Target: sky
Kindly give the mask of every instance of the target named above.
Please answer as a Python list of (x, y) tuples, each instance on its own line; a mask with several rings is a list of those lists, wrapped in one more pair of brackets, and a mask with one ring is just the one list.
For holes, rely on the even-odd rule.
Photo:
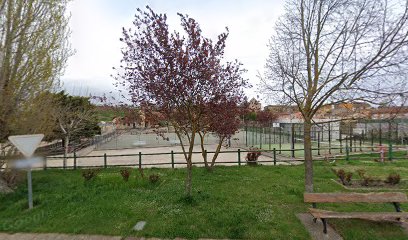
[[(254, 87), (246, 90), (247, 97), (257, 97), (258, 72), (263, 72), (266, 59), (269, 54), (267, 44), (273, 33), (275, 20), (283, 13), (283, 0), (153, 0), (73, 0), (67, 8), (71, 15), (70, 22), (71, 35), (69, 40), (76, 54), (68, 60), (66, 71), (62, 77), (63, 88), (72, 94), (79, 95), (100, 95), (114, 90), (112, 75), (117, 74), (113, 67), (118, 67), (122, 56), (121, 49), (124, 44), (118, 40), (122, 35), (122, 27), (128, 28), (132, 26), (132, 22), (137, 8), (144, 8), (147, 4), (157, 13), (163, 13), (167, 14), (170, 29), (180, 31), (180, 21), (177, 13), (187, 14), (199, 22), (204, 36), (215, 40), (219, 34), (225, 31), (225, 27), (229, 28), (230, 33), (226, 43), (225, 60), (230, 61), (238, 59), (247, 71), (244, 76)], [(265, 99), (260, 100), (265, 104)]]

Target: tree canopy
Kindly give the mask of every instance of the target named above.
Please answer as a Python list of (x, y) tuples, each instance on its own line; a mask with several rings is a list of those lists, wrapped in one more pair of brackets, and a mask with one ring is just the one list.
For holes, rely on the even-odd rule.
[(360, 100), (374, 103), (382, 101), (404, 101), (408, 92), (406, 78), (408, 58), (408, 1), (402, 0), (287, 0), (284, 14), (276, 23), (275, 32), (270, 42), (270, 55), (267, 61), (265, 78), (262, 79), (261, 88), (267, 96), (297, 104), (298, 108), (304, 119), (304, 142), (306, 170), (305, 180), (307, 192), (313, 191), (313, 170), (311, 148), (310, 130), (313, 118), (318, 110), (326, 104)]
[[(211, 125), (210, 119), (204, 120), (206, 114), (212, 110), (214, 106), (228, 105), (232, 113), (238, 107), (244, 96), (243, 88), (248, 86), (248, 82), (242, 78), (243, 69), (237, 60), (230, 62), (224, 60), (224, 52), (228, 31), (220, 34), (215, 42), (203, 36), (199, 24), (187, 15), (179, 14), (184, 33), (170, 32), (165, 14), (158, 14), (148, 7), (146, 11), (138, 9), (133, 23), (135, 29), (123, 30), (123, 36), (120, 40), (127, 45), (122, 51), (123, 55), (122, 65), (117, 78), (119, 86), (126, 89), (131, 101), (135, 104), (141, 106), (144, 111), (159, 111), (164, 120), (170, 123), (175, 129), (180, 141), (189, 171), (186, 188), (187, 194), (191, 195), (191, 179), (192, 155), (196, 134)], [(183, 139), (186, 137), (188, 149), (185, 149)], [(219, 107), (217, 111), (223, 109)]]
[[(38, 133), (44, 130), (40, 128), (34, 129), (29, 129), (21, 125), (19, 120), (31, 112), (26, 110), (38, 106), (34, 104), (34, 99), (39, 100), (38, 96), (43, 92), (50, 90), (57, 86), (68, 57), (72, 54), (68, 41), (69, 30), (66, 12), (66, 7), (68, 0), (53, 1), (43, 0), (32, 1), (20, 0), (0, 0), (0, 141), (5, 139), (7, 135), (15, 133), (22, 129), (26, 129)], [(36, 121), (38, 112), (31, 116), (32, 121)]]

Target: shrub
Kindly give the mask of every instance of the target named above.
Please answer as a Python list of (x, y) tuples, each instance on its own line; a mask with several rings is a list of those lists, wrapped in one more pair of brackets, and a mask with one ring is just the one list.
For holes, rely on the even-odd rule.
[(258, 159), (261, 154), (261, 152), (257, 150), (259, 149), (257, 148), (250, 148), (250, 152), (248, 152), (246, 158), (245, 158), (249, 166), (250, 165), (256, 165)]
[(396, 173), (390, 173), (386, 180), (385, 179), (385, 183), (390, 183), (388, 184), (394, 185), (398, 184), (400, 181), (400, 175)]
[(152, 174), (150, 175), (149, 176), (149, 180), (151, 183), (155, 183), (159, 181), (159, 177), (160, 178), (158, 174)]
[(372, 185), (372, 184), (374, 181), (374, 179), (370, 176), (363, 175), (362, 178), (362, 180), (361, 185), (364, 186), (368, 186)]
[(332, 169), (333, 171), (340, 180), (343, 185), (351, 185), (351, 181), (353, 174), (352, 172), (346, 172), (342, 169), (337, 170), (333, 169)]
[(130, 170), (126, 169), (122, 169), (121, 171), (120, 169), (120, 173), (122, 177), (125, 182), (128, 182), (128, 180), (130, 176), (131, 173)]
[(362, 186), (375, 186), (379, 185), (382, 181), (381, 180), (370, 176), (364, 175), (361, 183)]
[(0, 173), (0, 177), (9, 188), (15, 188), (17, 185), (25, 180), (25, 176), (24, 172), (16, 170), (15, 170), (8, 169)]
[(363, 169), (358, 169), (357, 172), (360, 178), (363, 179), (365, 175), (366, 171)]
[(95, 178), (98, 174), (99, 173), (99, 169), (87, 169), (82, 171), (82, 175), (84, 179), (86, 182), (91, 180)]

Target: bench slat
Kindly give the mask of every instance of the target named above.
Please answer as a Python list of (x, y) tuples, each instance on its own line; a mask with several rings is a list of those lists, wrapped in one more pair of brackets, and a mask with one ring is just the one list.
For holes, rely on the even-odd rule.
[(304, 193), (304, 202), (309, 203), (345, 203), (358, 202), (377, 203), (404, 202), (408, 202), (408, 199), (405, 193), (397, 192), (381, 192), (377, 193)]
[(398, 218), (407, 220), (408, 218), (408, 212), (337, 212), (329, 211), (318, 209), (310, 208), (309, 210), (313, 217), (321, 219), (322, 218), (332, 218), (355, 219), (361, 219), (377, 221), (397, 221)]

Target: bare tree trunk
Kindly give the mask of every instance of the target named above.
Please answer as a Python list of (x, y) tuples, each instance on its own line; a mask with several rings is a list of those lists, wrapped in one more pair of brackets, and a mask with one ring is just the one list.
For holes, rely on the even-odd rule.
[(194, 145), (196, 132), (193, 128), (192, 132), (189, 149), (187, 161), (187, 174), (185, 186), (186, 196), (189, 198), (193, 197), (192, 196), (192, 166), (193, 168), (192, 159)]
[(304, 149), (305, 169), (305, 191), (308, 192), (313, 192), (313, 161), (312, 156), (311, 135), (311, 120), (309, 119), (305, 119), (304, 124)]
[(187, 173), (185, 187), (186, 196), (187, 198), (191, 198), (192, 196), (192, 164), (188, 163), (187, 166)]
[(221, 137), (216, 150), (212, 159), (211, 164), (211, 170), (215, 164), (215, 162), (218, 156), (221, 149), (222, 144), (225, 138), (226, 137)]
[(207, 159), (207, 153), (206, 155), (204, 145), (205, 137), (205, 133), (203, 133), (199, 132), (200, 139), (201, 143), (200, 145), (201, 145), (202, 156), (204, 161), (205, 168), (208, 170), (210, 170)]
[(63, 166), (65, 169), (67, 161), (67, 157), (69, 153), (69, 143), (70, 139), (69, 135), (67, 135), (65, 136), (64, 145), (64, 153)]

